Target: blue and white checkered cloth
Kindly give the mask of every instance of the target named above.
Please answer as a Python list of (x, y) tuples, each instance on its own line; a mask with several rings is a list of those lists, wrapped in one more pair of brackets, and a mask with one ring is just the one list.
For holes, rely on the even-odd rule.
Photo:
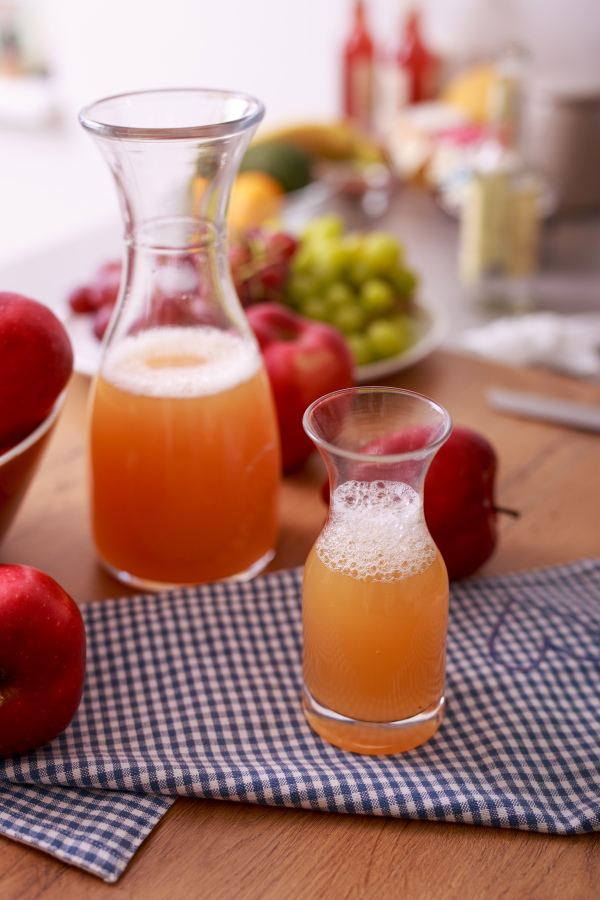
[(50, 746), (21, 758), (0, 761), (0, 833), (41, 848), (108, 881), (116, 881), (141, 842), (179, 794), (321, 810), (480, 824), (560, 834), (600, 830), (600, 562), (585, 560), (568, 566), (465, 581), (452, 586), (447, 668), (447, 716), (441, 730), (425, 746), (396, 757), (362, 757), (336, 749), (311, 732), (301, 710), (301, 569), (281, 572), (244, 584), (219, 584), (85, 605), (84, 610), (89, 645), (88, 673), (82, 705), (70, 728)]

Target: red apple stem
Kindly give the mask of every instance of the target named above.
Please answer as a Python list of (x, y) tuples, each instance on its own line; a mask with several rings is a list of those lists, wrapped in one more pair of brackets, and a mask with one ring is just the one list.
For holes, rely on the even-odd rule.
[(498, 513), (513, 516), (511, 517), (518, 518), (520, 515), (520, 511), (515, 510), (503, 507), (495, 506), (494, 504), (493, 508), (496, 513)]

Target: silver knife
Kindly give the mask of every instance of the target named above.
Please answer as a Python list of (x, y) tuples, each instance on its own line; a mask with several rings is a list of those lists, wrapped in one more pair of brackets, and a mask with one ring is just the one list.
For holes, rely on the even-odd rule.
[(520, 417), (536, 419), (570, 427), (589, 431), (600, 432), (600, 406), (564, 400), (547, 396), (493, 387), (487, 390), (487, 399), (491, 407), (501, 412), (511, 413)]

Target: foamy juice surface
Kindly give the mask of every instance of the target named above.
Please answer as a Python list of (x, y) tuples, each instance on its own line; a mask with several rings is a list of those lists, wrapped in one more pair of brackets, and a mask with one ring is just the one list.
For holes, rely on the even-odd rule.
[(114, 570), (154, 584), (198, 583), (233, 576), (246, 571), (271, 551), (276, 539), (280, 471), (277, 424), (266, 373), (255, 342), (212, 327), (158, 328), (128, 337), (109, 351), (96, 384), (90, 424), (91, 504), (95, 543), (102, 560)]
[(416, 491), (404, 483), (388, 481), (349, 481), (337, 486), (331, 497), (329, 519), (315, 545), (318, 558), (332, 571), (364, 582), (391, 582), (424, 573), (435, 560), (437, 551), (424, 522), (421, 498)]
[(259, 370), (262, 364), (259, 351), (252, 341), (234, 333), (208, 326), (191, 327), (162, 327), (130, 335), (108, 350), (101, 369), (102, 378), (124, 392), (141, 396), (181, 398), (217, 395), (251, 379)]

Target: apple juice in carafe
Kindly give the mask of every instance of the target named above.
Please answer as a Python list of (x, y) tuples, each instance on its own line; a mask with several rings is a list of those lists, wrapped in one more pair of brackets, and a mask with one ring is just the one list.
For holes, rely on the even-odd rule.
[[(412, 749), (430, 739), (442, 723), (444, 708), (445, 653), (449, 590), (447, 569), (428, 531), (423, 512), (423, 482), (429, 462), (451, 432), (451, 420), (446, 411), (432, 400), (414, 393), (386, 387), (362, 387), (331, 393), (313, 403), (304, 414), (304, 427), (326, 461), (330, 484), (330, 504), (328, 518), (308, 557), (304, 571), (302, 594), (303, 647), (303, 707), (308, 722), (318, 734), (340, 748), (364, 754), (392, 754)], [(390, 446), (405, 449), (389, 453)]]
[[(448, 582), (445, 566), (422, 521), (421, 500), (412, 488), (397, 482), (344, 482), (332, 494), (329, 520), (306, 562), (303, 590), (304, 675), (306, 688), (317, 702), (352, 720), (391, 722), (418, 716), (438, 701), (443, 692), (448, 604)], [(388, 746), (387, 753), (404, 749), (402, 736)], [(337, 730), (332, 723), (330, 739)]]
[(144, 572), (147, 579), (159, 583), (199, 583), (225, 578), (247, 569), (271, 551), (277, 537), (279, 464), (278, 433), (266, 374), (256, 346), (235, 335), (208, 327), (190, 328), (158, 328), (128, 338), (108, 353), (96, 384), (91, 417), (92, 510), (94, 534), (100, 556), (116, 571)]
[(115, 577), (146, 590), (255, 575), (272, 558), (277, 534), (280, 451), (275, 408), (258, 346), (238, 300), (228, 264), (226, 214), (231, 186), (244, 153), (265, 109), (259, 101), (239, 93), (193, 89), (166, 89), (106, 98), (81, 111), (80, 122), (93, 135), (116, 180), (125, 228), (125, 259), (119, 298), (105, 338), (99, 372), (93, 386), (90, 421), (90, 479), (92, 526), (99, 559)]

